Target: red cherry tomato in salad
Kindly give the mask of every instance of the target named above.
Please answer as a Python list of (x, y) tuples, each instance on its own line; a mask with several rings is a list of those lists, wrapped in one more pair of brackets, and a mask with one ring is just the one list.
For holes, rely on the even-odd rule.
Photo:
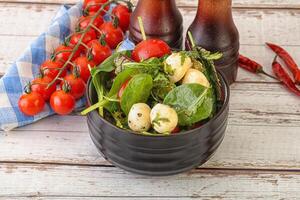
[(117, 27), (111, 22), (104, 22), (100, 27), (100, 29), (105, 36), (105, 40), (110, 48), (115, 49), (118, 45), (123, 40), (124, 36), (124, 34), (121, 28), (117, 26)]
[[(90, 15), (92, 15), (96, 13), (101, 7), (104, 3), (108, 2), (108, 0), (84, 0), (83, 6), (83, 10), (84, 10)], [(109, 6), (106, 6), (104, 10), (106, 10), (107, 11), (109, 10)], [(103, 15), (106, 13), (104, 12), (105, 11), (101, 12), (101, 15)]]
[(127, 80), (121, 85), (121, 86), (118, 92), (117, 96), (120, 100), (122, 96), (123, 95), (124, 91), (128, 85), (130, 80), (131, 80), (131, 78)]
[[(55, 61), (60, 62), (61, 62), (63, 66), (65, 63), (69, 58), (72, 53), (73, 50), (74, 49), (68, 46), (66, 46), (62, 44), (63, 45), (59, 45), (55, 50), (54, 53), (55, 57)], [(80, 56), (80, 50), (77, 50), (73, 56), (71, 60), (72, 61), (76, 59), (76, 58)]]
[[(69, 92), (75, 99), (79, 99), (80, 98), (84, 95), (85, 91), (86, 85), (82, 78), (78, 77), (77, 78), (74, 74), (70, 74), (66, 76), (65, 75), (64, 79), (70, 86), (70, 92)], [(60, 86), (62, 90), (63, 88), (64, 81), (62, 81)]]
[(26, 115), (31, 116), (33, 116), (39, 113), (43, 110), (45, 103), (43, 96), (36, 92), (31, 92), (27, 94), (23, 94), (20, 98), (18, 102), (18, 104), (20, 111)]
[[(96, 39), (97, 37), (97, 35), (94, 29), (90, 29), (85, 35), (81, 42), (86, 45), (92, 40)], [(69, 46), (73, 48), (74, 48), (74, 47), (79, 41), (82, 35), (82, 33), (75, 33), (71, 36), (70, 40), (70, 44)], [(80, 45), (78, 49), (81, 51), (85, 51), (87, 49), (82, 45)]]
[(146, 39), (148, 40), (141, 41), (134, 49), (132, 53), (132, 59), (136, 61), (137, 62), (148, 59), (148, 58), (155, 57), (159, 58), (171, 53), (170, 47), (169, 47), (167, 43), (161, 40), (157, 39)]
[[(53, 79), (52, 80), (57, 76), (60, 71), (61, 67), (62, 69), (62, 64), (59, 62), (54, 61), (50, 60), (46, 60), (40, 67), (40, 69), (44, 75), (49, 77)], [(60, 76), (61, 77), (65, 76), (67, 72), (66, 68), (65, 71), (64, 69)]]
[(179, 133), (181, 131), (179, 127), (180, 126), (176, 126), (174, 130), (170, 132), (173, 134)]
[[(91, 15), (87, 16), (81, 16), (79, 20), (79, 24), (80, 30), (82, 30), (86, 28), (89, 24), (93, 16)], [(96, 18), (93, 23), (93, 25), (97, 27), (101, 26), (104, 22), (103, 18), (100, 16), (96, 17)], [(99, 33), (93, 28), (96, 32), (98, 36), (101, 33)]]
[(53, 79), (47, 76), (42, 76), (44, 77), (35, 78), (31, 83), (31, 90), (32, 92), (36, 92), (40, 94), (44, 99), (46, 101), (48, 101), (49, 100), (52, 93), (55, 92), (56, 88), (56, 84), (52, 84), (48, 89), (47, 87), (48, 85)]
[(80, 56), (82, 57), (78, 57), (74, 62), (74, 64), (77, 68), (79, 73), (79, 76), (85, 81), (83, 82), (87, 82), (89, 78), (91, 75), (88, 65), (89, 66), (92, 68), (96, 66), (95, 62), (93, 60), (89, 60), (86, 56)]
[(130, 23), (130, 15), (131, 15), (130, 11), (127, 6), (121, 4), (117, 5), (112, 11), (112, 14), (116, 16), (117, 18), (118, 16), (119, 21), (119, 25), (120, 27), (124, 32), (127, 31)]
[(92, 60), (97, 64), (95, 65), (101, 64), (105, 59), (109, 57), (112, 53), (111, 49), (106, 44), (102, 44), (97, 40), (93, 40), (88, 43), (88, 47), (90, 47), (90, 55), (87, 57), (92, 56)]
[(51, 95), (50, 102), (51, 108), (58, 114), (62, 115), (66, 115), (70, 113), (74, 110), (75, 104), (75, 98), (69, 93), (63, 90), (57, 90)]

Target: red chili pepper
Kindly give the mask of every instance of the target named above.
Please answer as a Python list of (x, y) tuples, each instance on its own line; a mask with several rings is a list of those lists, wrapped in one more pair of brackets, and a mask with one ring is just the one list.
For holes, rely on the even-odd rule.
[(295, 83), (294, 83), (292, 79), (284, 69), (281, 65), (281, 64), (277, 62), (277, 56), (276, 56), (272, 64), (272, 68), (274, 73), (282, 83), (283, 84), (284, 84), (286, 88), (295, 94), (299, 96), (300, 96), (300, 89), (297, 88)]
[(239, 57), (238, 63), (240, 67), (244, 69), (253, 73), (259, 74), (260, 73), (265, 75), (269, 77), (277, 80), (276, 78), (269, 74), (264, 71), (262, 65), (261, 65), (253, 60), (251, 60), (251, 59), (244, 56), (240, 54)]
[(265, 43), (285, 62), (285, 63), (289, 69), (292, 73), (294, 77), (295, 81), (296, 84), (300, 84), (300, 70), (297, 65), (293, 58), (290, 55), (286, 50), (279, 46), (275, 44), (269, 43)]

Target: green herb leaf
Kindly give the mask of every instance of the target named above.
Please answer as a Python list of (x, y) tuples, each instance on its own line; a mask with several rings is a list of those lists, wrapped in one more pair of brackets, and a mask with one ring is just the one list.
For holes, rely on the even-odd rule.
[(153, 98), (160, 102), (163, 101), (163, 100), (168, 93), (174, 88), (176, 87), (176, 85), (170, 81), (166, 74), (165, 74), (161, 72), (157, 74), (157, 75), (153, 80), (153, 85), (152, 94)]
[(133, 76), (139, 73), (139, 71), (135, 69), (128, 69), (124, 70), (118, 74), (114, 80), (113, 84), (107, 96), (109, 97), (113, 95), (117, 94), (121, 87), (123, 83), (129, 79)]
[(214, 110), (214, 102), (213, 93), (211, 88), (207, 88), (199, 84), (184, 84), (179, 86), (174, 89), (168, 94), (164, 100), (164, 104), (169, 105), (175, 109), (178, 115), (179, 121), (179, 126), (188, 126), (205, 119), (209, 118)]
[(116, 52), (109, 57), (105, 60), (98, 66), (92, 69), (91, 72), (92, 77), (96, 76), (98, 73), (103, 72), (110, 72), (114, 70), (116, 68), (115, 63), (115, 59), (121, 55), (130, 55), (130, 51), (122, 51), (120, 52)]
[(131, 80), (129, 81), (128, 85), (124, 91), (122, 96), (121, 99), (121, 108), (127, 116), (132, 106), (136, 103), (145, 103), (148, 99), (150, 95), (153, 85), (152, 77), (150, 75), (146, 74), (139, 74), (134, 76), (133, 76)]

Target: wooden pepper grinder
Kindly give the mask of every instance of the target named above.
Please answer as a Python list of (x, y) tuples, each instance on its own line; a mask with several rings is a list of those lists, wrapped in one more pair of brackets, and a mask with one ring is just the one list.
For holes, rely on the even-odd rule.
[(176, 6), (175, 0), (139, 0), (135, 9), (131, 16), (130, 24), (129, 29), (129, 38), (136, 44), (142, 41), (142, 35), (139, 26), (138, 19), (139, 15), (143, 21), (145, 32), (148, 38), (158, 38), (165, 41), (171, 48), (182, 49), (183, 37), (182, 39), (183, 28), (182, 24), (183, 20), (181, 14)]
[[(214, 52), (218, 51), (223, 53), (223, 57), (219, 60), (215, 62), (217, 68), (221, 70), (231, 85), (236, 80), (238, 64), (239, 46), (239, 36), (238, 31), (234, 23), (232, 16), (232, 0), (198, 0), (198, 8), (196, 17), (191, 25), (188, 30), (192, 33), (194, 39), (196, 44), (210, 51)], [(191, 45), (187, 35), (186, 44), (186, 49), (191, 49)]]

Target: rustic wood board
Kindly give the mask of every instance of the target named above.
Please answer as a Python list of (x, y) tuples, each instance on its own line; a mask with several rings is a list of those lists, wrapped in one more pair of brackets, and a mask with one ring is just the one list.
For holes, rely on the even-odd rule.
[[(248, 1), (240, 0), (233, 0), (233, 7), (252, 8), (291, 8), (295, 9), (296, 8), (300, 8), (300, 2), (297, 0), (246, 0)], [(28, 3), (32, 3), (51, 4), (74, 4), (78, 2), (78, 0), (11, 0), (9, 2)], [(198, 0), (176, 0), (176, 2), (177, 6), (182, 7), (193, 7), (197, 6), (198, 2)], [(0, 0), (0, 2), (7, 2), (7, 0)], [(133, 3), (136, 4), (137, 0), (132, 0)]]
[(188, 173), (174, 176), (164, 177), (149, 177), (130, 174), (119, 169), (110, 167), (72, 166), (53, 165), (13, 164), (0, 164), (0, 174), (1, 178), (0, 187), (0, 196), (10, 197), (21, 196), (40, 197), (38, 196), (70, 197), (74, 196), (81, 197), (99, 198), (112, 197), (150, 197), (169, 198), (176, 197), (180, 199), (181, 197), (186, 198), (190, 197), (202, 199), (256, 199), (260, 198), (265, 199), (295, 199), (300, 196), (299, 186), (300, 184), (300, 172), (266, 171), (248, 171), (226, 170), (212, 170), (208, 169), (194, 170)]
[[(74, 114), (70, 116), (53, 116), (31, 125), (23, 127), (11, 132), (0, 132), (0, 200), (50, 199), (55, 200), (66, 199), (70, 200), (101, 199), (117, 200), (122, 199), (136, 200), (141, 199), (151, 200), (156, 199), (279, 199), (299, 199), (300, 177), (300, 134), (300, 109), (299, 98), (286, 91), (282, 86), (267, 78), (253, 75), (240, 69), (238, 76), (238, 82), (231, 87), (232, 91), (230, 109), (229, 124), (224, 141), (212, 159), (200, 168), (180, 175), (160, 178), (156, 178), (134, 175), (113, 167), (98, 154), (88, 135), (87, 125), (84, 117)], [(248, 55), (260, 62), (266, 67), (266, 71), (270, 72), (270, 65), (274, 54), (264, 46), (265, 40), (281, 44), (295, 57), (296, 61), (300, 63), (300, 0), (233, 0), (235, 22), (240, 30), (241, 38), (241, 53)], [(75, 4), (78, 0), (0, 0), (0, 75), (4, 73), (7, 68), (39, 34), (43, 32), (49, 24), (60, 4), (65, 3)], [(196, 11), (197, 0), (176, 0), (177, 4), (180, 8), (184, 17), (184, 24), (185, 30), (193, 19)]]

